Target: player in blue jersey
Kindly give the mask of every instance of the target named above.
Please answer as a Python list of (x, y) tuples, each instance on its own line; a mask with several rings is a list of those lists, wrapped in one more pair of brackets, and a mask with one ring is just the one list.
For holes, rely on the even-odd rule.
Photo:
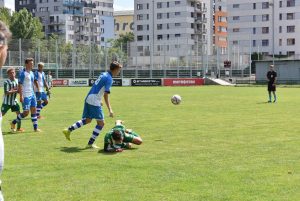
[(78, 121), (68, 128), (63, 130), (63, 132), (67, 140), (70, 140), (70, 136), (71, 132), (89, 123), (94, 119), (97, 121), (97, 125), (95, 127), (86, 147), (87, 148), (94, 148), (98, 149), (99, 147), (94, 144), (95, 139), (96, 139), (104, 126), (104, 116), (101, 104), (102, 100), (102, 96), (104, 97), (105, 103), (109, 111), (110, 117), (113, 117), (113, 112), (108, 96), (110, 93), (110, 89), (112, 85), (113, 81), (113, 76), (117, 76), (119, 74), (122, 67), (118, 62), (112, 62), (110, 65), (110, 70), (101, 74), (95, 82), (85, 99), (84, 108), (82, 116), (82, 119)]
[(22, 103), (23, 109), (23, 113), (18, 114), (16, 119), (11, 122), (11, 129), (15, 129), (15, 127), (16, 123), (20, 121), (27, 116), (28, 116), (30, 109), (32, 124), (33, 122), (33, 127), (35, 132), (40, 132), (40, 129), (38, 129), (38, 123), (36, 113), (36, 105), (37, 107), (36, 97), (34, 93), (34, 75), (32, 71), (33, 66), (34, 62), (33, 58), (27, 58), (25, 61), (25, 68), (19, 72), (19, 84), (18, 88), (20, 96), (20, 102)]
[(48, 98), (46, 93), (45, 92), (44, 87), (46, 87), (46, 90), (49, 91), (49, 88), (47, 83), (45, 79), (45, 74), (43, 71), (44, 63), (40, 62), (39, 64), (38, 62), (38, 70), (34, 73), (34, 77), (35, 91), (37, 102), (37, 109), (36, 107), (37, 112), (36, 112), (38, 120), (40, 117), (41, 119), (40, 113), (43, 108), (48, 104)]

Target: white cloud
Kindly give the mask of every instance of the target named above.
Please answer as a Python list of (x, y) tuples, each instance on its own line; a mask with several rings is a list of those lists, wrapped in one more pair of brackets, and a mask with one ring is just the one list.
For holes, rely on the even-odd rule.
[(14, 0), (5, 0), (5, 7), (7, 7), (12, 10), (14, 11), (15, 9), (15, 4)]
[(128, 10), (133, 10), (133, 7), (130, 6), (126, 6), (114, 5), (114, 9), (115, 11)]

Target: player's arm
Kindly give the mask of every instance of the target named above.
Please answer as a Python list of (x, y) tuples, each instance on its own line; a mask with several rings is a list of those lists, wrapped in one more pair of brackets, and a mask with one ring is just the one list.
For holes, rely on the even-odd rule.
[(18, 93), (18, 88), (13, 88), (9, 90), (8, 89), (8, 85), (6, 81), (4, 84), (4, 91), (5, 95), (10, 95), (11, 94)]
[(115, 147), (111, 144), (107, 142), (105, 142), (104, 145), (104, 151), (107, 152), (111, 152), (109, 153), (116, 152), (121, 152), (124, 150), (121, 148), (117, 148)]
[(109, 111), (110, 115), (108, 116), (113, 117), (113, 111), (111, 107), (110, 101), (109, 100), (109, 96), (108, 98), (109, 94), (110, 93), (106, 92), (105, 91), (104, 96), (105, 103)]
[(50, 89), (48, 84), (44, 78), (43, 80), (45, 88), (46, 86), (46, 91), (49, 91)]
[(19, 83), (18, 88), (18, 92), (20, 95), (20, 102), (23, 103), (23, 96), (22, 92), (23, 88), (23, 85)]

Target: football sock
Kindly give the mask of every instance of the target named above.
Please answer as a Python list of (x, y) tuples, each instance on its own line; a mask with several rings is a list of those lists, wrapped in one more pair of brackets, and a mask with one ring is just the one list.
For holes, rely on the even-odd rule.
[(68, 128), (69, 131), (72, 131), (77, 129), (81, 127), (86, 124), (86, 119), (83, 119), (78, 121)]
[(37, 114), (31, 114), (31, 118), (33, 125), (35, 131), (38, 127), (37, 116)]
[(269, 92), (269, 101), (271, 102), (272, 99), (271, 92)]
[(21, 127), (21, 121), (17, 122), (17, 129), (19, 130)]
[(40, 116), (40, 112), (42, 108), (42, 105), (38, 105), (36, 109), (36, 115), (39, 117)]
[(96, 139), (99, 135), (99, 134), (101, 131), (103, 127), (98, 125), (95, 126), (97, 127), (95, 127), (91, 137), (89, 140), (88, 144), (91, 145), (93, 144)]
[(20, 120), (24, 118), (23, 114), (18, 114), (16, 119), (12, 121), (13, 124), (17, 124), (15, 123), (22, 121)]
[(277, 100), (277, 96), (276, 96), (275, 92), (273, 92), (274, 100), (275, 102)]

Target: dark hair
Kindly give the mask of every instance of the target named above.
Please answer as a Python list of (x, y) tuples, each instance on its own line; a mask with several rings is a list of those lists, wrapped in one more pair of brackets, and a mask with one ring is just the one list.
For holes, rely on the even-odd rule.
[(0, 45), (5, 45), (7, 44), (7, 40), (11, 38), (11, 33), (7, 26), (1, 21), (0, 22)]
[(122, 68), (122, 65), (116, 61), (112, 62), (110, 65), (110, 69), (111, 71), (119, 68)]
[(120, 130), (113, 130), (112, 134), (112, 138), (117, 141), (120, 141), (122, 138), (122, 134)]
[(32, 61), (34, 61), (34, 59), (32, 58), (26, 58), (25, 60), (25, 64), (27, 64)]

